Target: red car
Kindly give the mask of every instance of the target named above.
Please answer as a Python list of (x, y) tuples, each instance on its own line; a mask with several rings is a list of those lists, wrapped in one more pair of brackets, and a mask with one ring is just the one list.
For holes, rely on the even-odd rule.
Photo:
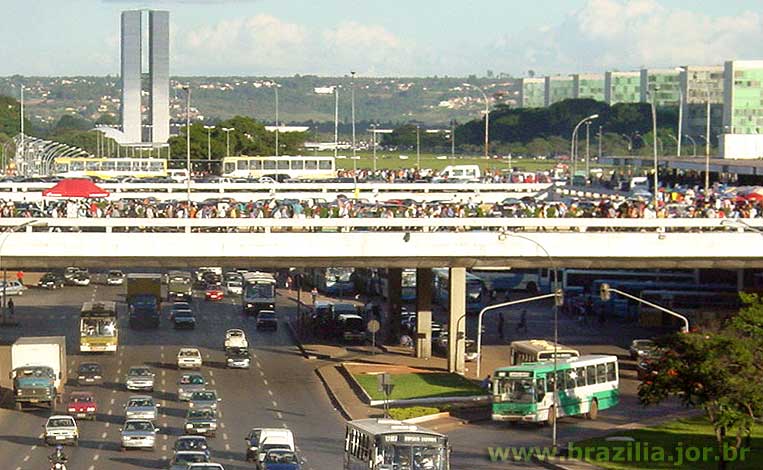
[(217, 301), (222, 300), (224, 297), (224, 291), (220, 288), (213, 288), (206, 290), (205, 296), (206, 300), (210, 300)]
[(69, 395), (69, 399), (67, 405), (67, 410), (69, 414), (77, 418), (81, 418), (95, 420), (97, 411), (97, 407), (93, 393), (89, 392), (74, 392)]

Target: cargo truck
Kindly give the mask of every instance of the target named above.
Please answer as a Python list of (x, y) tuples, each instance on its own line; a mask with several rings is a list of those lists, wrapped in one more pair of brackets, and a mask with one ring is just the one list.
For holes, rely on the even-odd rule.
[(168, 300), (173, 301), (190, 301), (192, 297), (192, 278), (190, 272), (178, 271), (170, 271), (168, 274)]
[(56, 402), (61, 402), (64, 386), (67, 380), (66, 345), (65, 337), (58, 336), (48, 337), (21, 337), (14, 342), (10, 350), (10, 371), (9, 376), (12, 381), (13, 393), (15, 405), (18, 410), (23, 410), (26, 405), (37, 406), (46, 406), (53, 410)]
[(127, 275), (127, 293), (126, 298), (128, 306), (128, 315), (130, 327), (133, 328), (141, 326), (158, 328), (160, 322), (162, 279), (161, 274), (139, 273), (132, 273)]

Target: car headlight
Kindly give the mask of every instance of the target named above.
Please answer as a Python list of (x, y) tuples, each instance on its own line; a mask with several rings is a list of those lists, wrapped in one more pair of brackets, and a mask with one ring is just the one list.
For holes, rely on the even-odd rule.
[(193, 426), (191, 425), (193, 424), (187, 423), (185, 426), (186, 429), (192, 429)]

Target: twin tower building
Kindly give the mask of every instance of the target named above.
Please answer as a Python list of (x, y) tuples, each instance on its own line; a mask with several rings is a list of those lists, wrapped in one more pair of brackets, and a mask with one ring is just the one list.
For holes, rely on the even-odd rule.
[[(121, 104), (122, 132), (120, 144), (133, 145), (160, 145), (166, 143), (170, 135), (169, 90), (169, 11), (134, 10), (121, 12), (121, 83), (122, 87)], [(148, 82), (147, 86), (148, 98), (146, 105), (147, 113), (144, 119), (143, 84), (144, 60), (144, 22), (147, 17), (147, 46)]]

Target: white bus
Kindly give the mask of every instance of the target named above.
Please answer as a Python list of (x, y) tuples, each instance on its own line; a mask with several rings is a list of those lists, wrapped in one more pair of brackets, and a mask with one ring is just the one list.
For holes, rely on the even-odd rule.
[(234, 178), (255, 178), (270, 177), (277, 181), (285, 177), (292, 179), (303, 179), (307, 180), (335, 178), (337, 174), (334, 156), (266, 156), (232, 156), (223, 158), (223, 165), (222, 176)]
[(510, 343), (509, 354), (510, 365), (518, 365), (523, 363), (538, 362), (552, 360), (555, 356), (558, 358), (567, 358), (580, 356), (579, 351), (569, 347), (553, 343), (555, 342), (539, 339), (514, 341)]
[(450, 470), (450, 450), (447, 436), (418, 426), (391, 419), (371, 419), (348, 421), (346, 426), (343, 470)]
[(167, 175), (167, 160), (155, 158), (109, 158), (87, 157), (59, 157), (54, 159), (54, 175), (65, 178), (88, 177), (111, 178), (122, 177), (162, 177)]
[[(617, 356), (601, 355), (588, 355), (552, 361), (546, 361), (516, 365), (495, 370), (493, 377), (493, 389), (492, 420), (498, 421), (546, 422), (552, 423), (558, 418), (566, 416), (584, 415), (593, 420), (598, 417), (598, 412), (616, 405), (619, 401), (619, 384), (618, 361)], [(557, 385), (554, 395), (555, 381)]]
[(532, 294), (536, 294), (540, 292), (550, 292), (553, 278), (553, 274), (552, 270), (544, 268), (526, 269), (519, 268), (493, 267), (481, 267), (477, 268), (472, 268), (470, 272), (484, 281), (491, 292), (500, 292), (525, 291)]
[[(488, 299), (488, 293), (485, 282), (476, 276), (468, 272), (466, 274), (466, 307), (468, 312), (472, 312), (480, 310), (486, 303)], [(449, 270), (445, 268), (433, 268), (434, 290), (433, 301), (441, 305), (447, 305), (449, 301)]]
[(565, 289), (572, 287), (581, 287), (585, 289), (590, 289), (596, 281), (607, 280), (682, 283), (697, 283), (699, 280), (698, 273), (687, 271), (632, 270), (595, 270), (565, 269), (562, 273), (562, 288)]

